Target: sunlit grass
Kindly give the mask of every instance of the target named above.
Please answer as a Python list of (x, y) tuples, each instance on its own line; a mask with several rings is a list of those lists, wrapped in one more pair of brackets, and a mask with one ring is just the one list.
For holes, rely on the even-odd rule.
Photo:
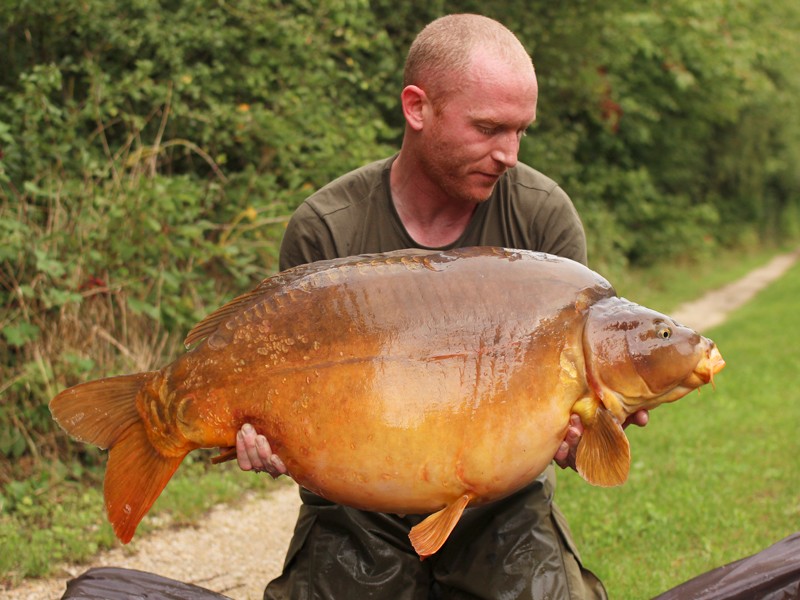
[(633, 463), (629, 481), (619, 489), (592, 488), (572, 472), (560, 474), (557, 502), (566, 513), (585, 563), (602, 578), (612, 598), (647, 599), (701, 573), (757, 552), (800, 529), (800, 346), (800, 304), (800, 264), (708, 334), (717, 342), (728, 365), (716, 378), (716, 392), (709, 387), (651, 413), (651, 422), (645, 429), (629, 428)]

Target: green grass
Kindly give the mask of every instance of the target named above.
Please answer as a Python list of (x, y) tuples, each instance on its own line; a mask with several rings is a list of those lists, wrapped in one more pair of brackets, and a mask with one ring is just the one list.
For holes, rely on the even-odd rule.
[(572, 472), (560, 474), (557, 501), (567, 516), (586, 565), (597, 573), (606, 584), (611, 598), (649, 598), (708, 570), (755, 553), (800, 529), (800, 400), (800, 264), (707, 335), (716, 341), (728, 365), (716, 378), (717, 390), (709, 387), (651, 413), (651, 422), (645, 429), (628, 428), (633, 453), (630, 480), (618, 489), (591, 488)]

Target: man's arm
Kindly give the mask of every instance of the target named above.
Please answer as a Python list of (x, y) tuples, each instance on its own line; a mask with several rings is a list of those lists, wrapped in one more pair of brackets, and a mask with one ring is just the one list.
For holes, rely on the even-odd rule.
[(550, 193), (547, 199), (548, 209), (545, 214), (539, 214), (531, 225), (533, 233), (531, 239), (539, 241), (540, 247), (530, 250), (541, 251), (574, 260), (588, 266), (587, 247), (585, 232), (579, 215), (567, 193), (557, 185)]

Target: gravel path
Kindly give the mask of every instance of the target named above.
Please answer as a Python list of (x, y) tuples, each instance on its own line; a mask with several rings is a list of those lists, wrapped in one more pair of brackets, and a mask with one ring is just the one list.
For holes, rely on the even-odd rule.
[[(255, 600), (261, 598), (265, 583), (279, 574), (300, 503), (295, 483), (287, 480), (267, 497), (249, 499), (234, 507), (223, 505), (215, 507), (199, 525), (180, 529), (166, 529), (135, 540), (129, 545), (99, 554), (89, 565), (74, 566), (64, 565), (57, 569), (58, 575), (51, 579), (27, 581), (17, 588), (0, 593), (1, 597), (8, 600), (51, 600), (62, 596), (67, 581), (92, 567), (113, 566), (143, 570), (197, 585), (229, 596), (237, 600)], [(766, 285), (783, 274), (800, 257), (800, 251), (775, 257), (771, 262), (742, 279), (714, 292), (697, 301), (680, 306), (672, 315), (677, 321), (702, 332), (722, 322), (729, 312), (744, 304)], [(252, 551), (258, 544), (264, 549), (260, 554)]]

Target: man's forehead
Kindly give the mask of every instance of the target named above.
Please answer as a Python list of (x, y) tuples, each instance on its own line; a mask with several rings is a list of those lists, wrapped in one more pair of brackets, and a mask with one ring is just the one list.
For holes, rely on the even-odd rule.
[(475, 82), (488, 81), (502, 81), (519, 85), (537, 87), (535, 72), (530, 58), (522, 52), (499, 52), (476, 47), (471, 53), (466, 74), (466, 78)]
[(482, 59), (476, 58), (466, 75), (464, 83), (464, 87), (472, 88), (472, 93), (483, 94), (490, 92), (502, 97), (512, 97), (521, 98), (525, 102), (535, 105), (538, 97), (538, 85), (534, 71), (531, 65), (519, 67), (509, 62), (494, 58)]

